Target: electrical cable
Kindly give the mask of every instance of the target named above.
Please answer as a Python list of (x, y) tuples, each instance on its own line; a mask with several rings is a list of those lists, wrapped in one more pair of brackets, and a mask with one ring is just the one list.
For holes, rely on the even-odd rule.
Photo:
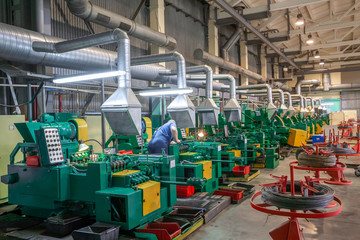
[(85, 142), (93, 141), (97, 143), (101, 146), (102, 149), (104, 149), (102, 145), (98, 140), (94, 139), (89, 139), (82, 142), (86, 143)]

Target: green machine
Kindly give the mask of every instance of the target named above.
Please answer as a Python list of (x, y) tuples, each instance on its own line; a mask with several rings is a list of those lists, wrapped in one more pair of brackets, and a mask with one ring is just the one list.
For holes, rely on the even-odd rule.
[(188, 141), (184, 141), (180, 144), (174, 145), (169, 146), (169, 155), (174, 155), (176, 162), (176, 175), (178, 179), (185, 181), (189, 178), (201, 179), (206, 179), (206, 183), (202, 186), (194, 186), (196, 192), (207, 192), (211, 193), (218, 189), (219, 185), (218, 178), (221, 177), (221, 144), (214, 142), (204, 142)]
[[(78, 143), (80, 132), (73, 122), (55, 122), (55, 116), (44, 115), (40, 122), (15, 124), (18, 130), (24, 138), (24, 142), (17, 145), (12, 153), (8, 167), (8, 174), (1, 177), (3, 183), (8, 184), (9, 198), (9, 203), (19, 205), (22, 211), (26, 215), (44, 218), (66, 214), (73, 214), (93, 218), (94, 220), (119, 225), (125, 230), (130, 230), (145, 223), (158, 218), (171, 210), (176, 201), (176, 185), (194, 185), (200, 188), (205, 183), (204, 179), (191, 178), (180, 182), (176, 181), (175, 157), (159, 155), (140, 155), (94, 154), (90, 147), (85, 148)], [(19, 162), (14, 162), (14, 156), (21, 149), (24, 158)]]

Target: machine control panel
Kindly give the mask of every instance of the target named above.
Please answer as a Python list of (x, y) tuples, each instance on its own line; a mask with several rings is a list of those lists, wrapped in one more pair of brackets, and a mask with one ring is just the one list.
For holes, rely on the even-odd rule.
[(64, 160), (62, 149), (60, 141), (60, 137), (59, 134), (58, 129), (54, 128), (45, 128), (44, 131), (47, 147), (47, 148), (49, 155), (49, 160), (50, 164), (53, 164), (62, 163)]
[(60, 140), (59, 130), (56, 128), (43, 128), (38, 131), (36, 135), (37, 135), (37, 143), (39, 144), (40, 154), (41, 154), (40, 159), (42, 165), (53, 165), (63, 163), (65, 160), (63, 154), (63, 152)]

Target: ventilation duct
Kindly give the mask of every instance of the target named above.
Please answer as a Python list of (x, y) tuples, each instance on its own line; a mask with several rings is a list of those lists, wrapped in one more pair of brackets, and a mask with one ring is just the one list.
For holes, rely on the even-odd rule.
[[(176, 97), (170, 104), (167, 109), (171, 116), (176, 122), (176, 123), (179, 128), (195, 128), (195, 106), (187, 95), (181, 94)], [(165, 62), (174, 61), (176, 62), (177, 78), (177, 85), (179, 89), (186, 88), (186, 75), (185, 60), (181, 54), (177, 52), (163, 54), (153, 55), (137, 57), (131, 59), (131, 64), (136, 65)]]
[(111, 29), (118, 28), (124, 31), (129, 35), (145, 41), (153, 43), (167, 48), (171, 50), (175, 49), (177, 44), (174, 38), (165, 34), (158, 32), (146, 26), (137, 23), (125, 17), (95, 5), (87, 0), (66, 0), (69, 9), (71, 13), (87, 21), (92, 22)]
[[(274, 94), (275, 93), (279, 95), (280, 97), (280, 107), (278, 109), (278, 114), (281, 116), (279, 117), (283, 117), (288, 113), (288, 109), (285, 104), (284, 92), (282, 90), (278, 89), (272, 89), (272, 93)], [(249, 90), (251, 91), (247, 91), (247, 94), (261, 94), (262, 97), (265, 92), (266, 94), (266, 91), (264, 90), (257, 90), (259, 91), (253, 90)]]
[(299, 104), (300, 102), (299, 106), (300, 104), (299, 108), (296, 109), (296, 113), (300, 115), (300, 117), (304, 117), (307, 111), (306, 110), (304, 106), (304, 100), (303, 96), (298, 94), (293, 94), (295, 95), (291, 95), (293, 101), (295, 99), (299, 99)]
[(319, 85), (320, 83), (320, 81), (316, 79), (311, 79), (313, 80), (302, 80), (297, 83), (295, 89), (296, 87), (296, 93), (301, 95), (301, 89), (302, 85)]
[(266, 84), (259, 84), (258, 85), (254, 85), (240, 86), (235, 88), (238, 90), (257, 89), (266, 89), (267, 93), (267, 97), (269, 101), (267, 107), (268, 118), (270, 119), (270, 120), (274, 118), (278, 111), (277, 107), (273, 104), (272, 89), (270, 85)]
[(311, 108), (310, 110), (308, 106), (307, 109), (309, 109), (309, 112), (310, 116), (313, 116), (315, 112), (314, 105), (314, 99), (311, 97), (306, 97), (306, 99), (310, 101), (310, 108)]
[(105, 44), (115, 42), (117, 42), (117, 70), (122, 70), (125, 74), (117, 77), (118, 89), (105, 101), (101, 107), (101, 109), (115, 134), (120, 135), (141, 135), (141, 105), (140, 103), (131, 89), (130, 56), (130, 41), (126, 33), (118, 29), (112, 31), (67, 41), (54, 43), (55, 42), (41, 42), (37, 41), (33, 42), (33, 49), (38, 52), (60, 53), (64, 53), (81, 49)]
[(292, 100), (291, 93), (289, 92), (284, 92), (284, 96), (288, 97), (287, 98), (288, 106), (288, 117), (290, 118), (295, 114), (295, 110), (292, 104)]
[(206, 77), (206, 86), (205, 97), (206, 97), (200, 104), (197, 108), (197, 110), (200, 120), (200, 124), (203, 125), (218, 125), (218, 117), (220, 110), (218, 106), (216, 104), (213, 99), (213, 73), (212, 68), (206, 65), (201, 65), (203, 66), (198, 66), (190, 67), (186, 68), (186, 73), (195, 73), (204, 72)]
[(323, 91), (329, 91), (330, 81), (330, 73), (323, 73), (322, 75), (323, 87)]

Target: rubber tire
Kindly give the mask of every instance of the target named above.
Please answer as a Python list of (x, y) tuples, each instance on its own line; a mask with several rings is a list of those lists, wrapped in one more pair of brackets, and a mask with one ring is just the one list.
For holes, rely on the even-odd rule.
[(331, 167), (335, 165), (336, 163), (336, 156), (334, 155), (310, 155), (305, 152), (301, 152), (298, 157), (298, 161), (299, 165), (311, 167), (320, 167), (318, 168), (325, 167)]
[[(298, 157), (300, 153), (305, 152), (301, 147), (297, 149), (296, 154), (296, 158), (298, 161)], [(310, 150), (316, 151), (315, 150), (312, 146), (305, 146)]]
[(341, 154), (352, 154), (357, 153), (356, 151), (351, 148), (343, 148), (339, 147), (341, 148), (334, 148), (332, 149), (334, 153)]
[[(281, 208), (296, 210), (311, 210), (318, 209), (326, 207), (333, 201), (335, 192), (332, 188), (326, 185), (314, 183), (314, 188), (320, 192), (313, 195), (306, 197), (298, 195), (292, 196), (289, 193), (291, 189), (290, 182), (288, 182), (286, 186), (287, 194), (277, 193), (277, 186), (265, 187), (262, 190), (262, 201), (268, 204)], [(295, 192), (299, 194), (301, 189), (299, 181), (295, 181)]]
[(355, 175), (356, 177), (360, 177), (360, 169), (356, 169), (355, 171)]

